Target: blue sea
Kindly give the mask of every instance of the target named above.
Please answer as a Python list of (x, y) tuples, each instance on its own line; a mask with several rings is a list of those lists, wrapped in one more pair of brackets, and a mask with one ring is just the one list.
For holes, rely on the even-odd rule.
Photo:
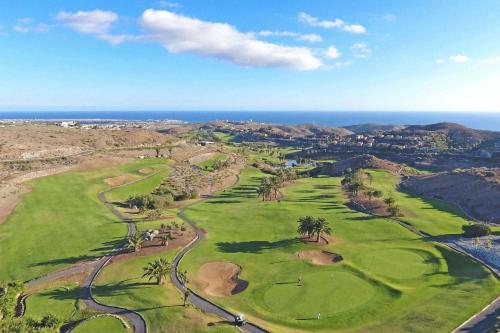
[(0, 111), (0, 119), (51, 120), (81, 120), (90, 119), (113, 120), (176, 120), (188, 122), (203, 122), (217, 120), (244, 121), (251, 121), (278, 124), (312, 124), (342, 127), (343, 126), (369, 123), (376, 124), (393, 124), (416, 125), (428, 124), (440, 122), (453, 122), (477, 129), (500, 131), (500, 113), (462, 112), (377, 112), (337, 111), (333, 112), (321, 111), (217, 111), (22, 111), (10, 112)]

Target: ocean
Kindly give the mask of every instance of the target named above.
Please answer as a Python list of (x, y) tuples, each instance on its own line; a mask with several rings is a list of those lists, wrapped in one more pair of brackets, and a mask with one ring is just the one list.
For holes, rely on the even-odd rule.
[(500, 113), (464, 112), (380, 112), (334, 111), (330, 112), (324, 111), (213, 111), (22, 111), (12, 112), (0, 111), (0, 119), (47, 120), (80, 120), (91, 119), (114, 120), (177, 120), (187, 122), (203, 122), (217, 120), (244, 121), (251, 121), (278, 124), (312, 124), (342, 127), (343, 126), (368, 123), (379, 124), (389, 124), (420, 125), (441, 122), (450, 122), (457, 123), (477, 129), (500, 131)]

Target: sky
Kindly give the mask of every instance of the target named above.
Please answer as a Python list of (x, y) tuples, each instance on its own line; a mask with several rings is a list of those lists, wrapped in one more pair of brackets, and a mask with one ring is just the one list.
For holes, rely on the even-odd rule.
[(500, 111), (500, 1), (496, 0), (272, 0), (189, 0), (161, 1), (129, 0), (125, 1), (95, 0), (0, 0), (0, 110), (319, 110), (340, 111)]

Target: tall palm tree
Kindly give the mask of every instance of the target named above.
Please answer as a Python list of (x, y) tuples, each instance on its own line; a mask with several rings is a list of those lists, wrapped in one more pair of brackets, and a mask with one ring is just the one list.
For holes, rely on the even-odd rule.
[(152, 262), (148, 263), (148, 265), (143, 268), (144, 272), (143, 277), (147, 277), (149, 281), (155, 278), (158, 285), (162, 284), (165, 278), (170, 274), (171, 268), (171, 263), (167, 259), (161, 258), (155, 260)]
[(330, 227), (328, 222), (323, 218), (316, 218), (315, 220), (314, 218), (313, 233), (316, 234), (316, 242), (318, 242), (319, 243), (321, 235), (324, 234), (331, 235), (332, 230)]
[(310, 216), (303, 216), (305, 217), (300, 217), (298, 220), (298, 226), (297, 231), (300, 235), (304, 235), (308, 237), (308, 238), (311, 237), (314, 230), (314, 218)]
[(142, 246), (143, 240), (143, 239), (137, 232), (133, 235), (128, 237), (127, 239), (128, 243), (126, 247), (129, 249), (133, 249), (134, 252), (136, 252), (140, 250)]

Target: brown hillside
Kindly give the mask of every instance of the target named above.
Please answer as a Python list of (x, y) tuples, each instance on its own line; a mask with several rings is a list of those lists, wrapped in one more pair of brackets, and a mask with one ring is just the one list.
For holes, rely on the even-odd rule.
[(464, 172), (456, 173), (442, 173), (430, 175), (412, 177), (402, 182), (401, 186), (409, 191), (418, 195), (440, 199), (458, 205), (468, 214), (480, 220), (500, 223), (500, 184), (491, 180), (470, 173)]
[(326, 174), (334, 176), (340, 176), (344, 174), (348, 169), (355, 171), (359, 169), (371, 168), (372, 169), (382, 169), (390, 171), (394, 173), (401, 173), (405, 166), (392, 162), (385, 160), (380, 159), (372, 155), (368, 155), (367, 154), (346, 159), (335, 163), (322, 166), (315, 171), (314, 174)]

